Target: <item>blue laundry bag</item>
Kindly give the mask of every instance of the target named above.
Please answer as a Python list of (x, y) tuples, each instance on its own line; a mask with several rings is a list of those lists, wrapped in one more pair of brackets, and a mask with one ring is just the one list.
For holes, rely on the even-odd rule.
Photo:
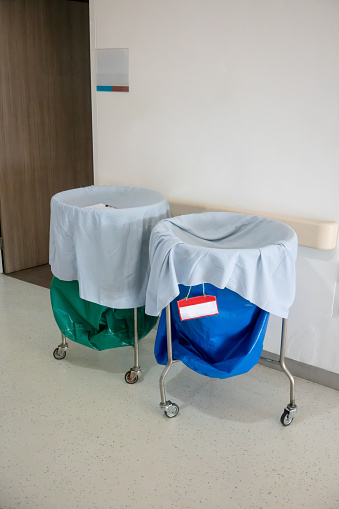
[[(181, 360), (187, 367), (205, 376), (224, 379), (248, 372), (259, 360), (262, 350), (269, 317), (269, 313), (262, 310), (236, 293), (226, 288), (220, 289), (210, 284), (204, 284), (205, 293), (216, 297), (219, 314), (181, 321), (179, 314), (177, 301), (186, 298), (188, 294), (190, 298), (202, 295), (203, 285), (198, 285), (190, 287), (179, 285), (180, 294), (171, 304), (171, 323), (173, 359)], [(166, 310), (162, 310), (156, 338), (154, 351), (156, 359), (159, 364), (167, 364)]]

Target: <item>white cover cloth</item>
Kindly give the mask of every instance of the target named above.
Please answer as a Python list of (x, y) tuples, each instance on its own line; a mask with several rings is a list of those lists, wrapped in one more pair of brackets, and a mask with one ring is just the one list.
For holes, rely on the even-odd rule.
[(227, 287), (262, 309), (284, 318), (288, 317), (288, 311), (293, 302), (295, 294), (295, 265), (298, 243), (296, 233), (289, 226), (274, 220), (249, 215), (223, 212), (212, 212), (181, 216), (161, 221), (153, 230), (150, 241), (150, 257), (151, 269), (146, 298), (146, 314), (156, 316), (174, 299), (179, 295), (178, 285), (194, 286), (203, 283), (209, 283), (222, 289)]
[[(51, 199), (50, 245), (50, 263), (53, 275), (64, 281), (78, 280), (80, 297), (86, 300), (109, 307), (123, 309), (144, 306), (149, 272), (149, 240), (152, 229), (160, 220), (170, 216), (168, 203), (162, 194), (152, 190), (130, 187), (115, 187), (91, 186), (58, 193)], [(109, 207), (102, 207), (87, 208), (99, 204), (109, 205)]]

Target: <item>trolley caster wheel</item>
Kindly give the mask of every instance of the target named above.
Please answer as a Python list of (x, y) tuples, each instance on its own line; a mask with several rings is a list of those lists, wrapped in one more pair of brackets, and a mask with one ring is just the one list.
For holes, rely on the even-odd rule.
[(287, 426), (291, 424), (294, 418), (286, 408), (281, 416), (280, 421), (283, 426)]
[(66, 356), (66, 350), (63, 350), (62, 353), (59, 353), (59, 347), (57, 348), (53, 351), (53, 355), (56, 360), (61, 360), (65, 358)]
[(131, 384), (133, 384), (137, 382), (138, 380), (138, 376), (135, 372), (129, 371), (125, 373), (125, 379), (126, 383)]
[(164, 411), (165, 415), (169, 418), (173, 418), (176, 417), (179, 412), (179, 408), (177, 404), (173, 403), (171, 403)]

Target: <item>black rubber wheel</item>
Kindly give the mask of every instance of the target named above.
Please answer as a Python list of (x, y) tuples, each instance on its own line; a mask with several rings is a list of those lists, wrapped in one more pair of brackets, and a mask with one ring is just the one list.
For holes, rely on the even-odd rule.
[(125, 375), (125, 379), (126, 383), (131, 384), (133, 384), (137, 382), (138, 380), (138, 375), (135, 373), (131, 371), (127, 371)]
[(291, 424), (293, 420), (293, 417), (290, 416), (290, 412), (286, 410), (285, 409), (280, 419), (280, 421), (283, 426), (287, 426)]
[(176, 417), (179, 412), (179, 408), (177, 404), (173, 403), (171, 403), (171, 405), (165, 410), (164, 411), (165, 414), (168, 418), (172, 418)]
[(65, 358), (66, 356), (66, 351), (65, 349), (61, 355), (57, 352), (59, 352), (59, 348), (57, 348), (53, 351), (53, 355), (56, 360), (61, 360)]

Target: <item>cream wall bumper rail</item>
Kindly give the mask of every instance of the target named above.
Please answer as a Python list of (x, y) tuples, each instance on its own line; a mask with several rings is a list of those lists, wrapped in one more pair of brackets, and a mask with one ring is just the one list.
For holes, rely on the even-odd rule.
[(189, 202), (177, 200), (169, 200), (172, 216), (185, 215), (185, 214), (217, 211), (241, 213), (255, 215), (270, 218), (286, 224), (292, 228), (297, 233), (299, 246), (307, 247), (322, 250), (331, 250), (336, 248), (338, 235), (338, 223), (329, 221), (322, 221), (299, 218), (287, 216), (283, 216), (267, 213), (230, 208), (218, 207), (211, 205), (194, 202)]

